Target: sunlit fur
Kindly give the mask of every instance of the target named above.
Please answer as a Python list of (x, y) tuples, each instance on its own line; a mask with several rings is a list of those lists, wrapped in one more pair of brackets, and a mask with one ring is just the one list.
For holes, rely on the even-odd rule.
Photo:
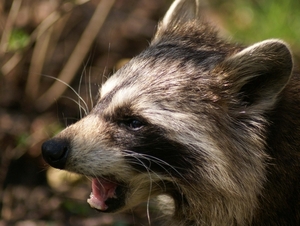
[[(71, 149), (65, 169), (91, 177), (112, 177), (126, 188), (124, 205), (120, 205), (119, 211), (128, 209), (159, 195), (166, 195), (173, 200), (157, 206), (165, 206), (171, 218), (166, 225), (300, 225), (299, 172), (300, 122), (299, 75), (293, 72), (293, 62), (289, 48), (284, 42), (274, 39), (258, 43), (248, 47), (230, 44), (220, 39), (213, 30), (198, 19), (197, 11), (193, 15), (193, 8), (199, 2), (176, 0), (160, 25), (154, 39), (148, 48), (113, 75), (102, 87), (99, 100), (89, 115), (60, 133), (55, 138), (69, 140)], [(136, 130), (131, 128), (125, 123), (133, 119), (141, 121), (144, 125)]]

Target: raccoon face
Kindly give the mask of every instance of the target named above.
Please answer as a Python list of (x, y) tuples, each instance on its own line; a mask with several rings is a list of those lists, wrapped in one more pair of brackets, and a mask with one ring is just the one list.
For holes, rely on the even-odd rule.
[(264, 116), (276, 103), (277, 97), (289, 80), (292, 68), (291, 54), (286, 44), (277, 40), (269, 40), (244, 48), (228, 44), (218, 39), (217, 35), (195, 18), (191, 19), (194, 5), (177, 0), (170, 9), (161, 24), (156, 35), (149, 48), (132, 60), (108, 80), (101, 89), (99, 101), (89, 115), (64, 130), (54, 138), (44, 143), (42, 147), (43, 158), (52, 166), (85, 175), (92, 178), (92, 193), (88, 202), (92, 207), (105, 212), (113, 212), (130, 208), (156, 195), (167, 194), (181, 202), (189, 202), (188, 196), (193, 200), (192, 194), (203, 202), (203, 207), (214, 199), (218, 201), (219, 197), (226, 197), (246, 203), (253, 202), (265, 179), (265, 166), (264, 141), (266, 120)]
[[(162, 70), (162, 64), (168, 65), (169, 61), (161, 59), (158, 63), (155, 58), (148, 59), (147, 52), (136, 58), (107, 81), (101, 89), (101, 96), (95, 107), (89, 115), (63, 131), (56, 137), (43, 145), (43, 153), (46, 161), (53, 166), (82, 174), (92, 178), (92, 187), (93, 193), (88, 201), (93, 207), (102, 211), (115, 211), (122, 208), (126, 203), (126, 209), (146, 200), (151, 196), (164, 193), (178, 193), (179, 184), (190, 184), (194, 176), (191, 172), (201, 158), (201, 154), (196, 154), (196, 144), (192, 144), (195, 136), (203, 139), (206, 129), (198, 127), (196, 132), (194, 126), (204, 119), (205, 115), (200, 119), (195, 114), (192, 105), (198, 106), (197, 102), (206, 97), (199, 94), (199, 98), (192, 100), (195, 92), (189, 81), (189, 76), (185, 71), (188, 64), (182, 66), (179, 62)], [(197, 107), (197, 112), (206, 111), (203, 103), (203, 107)], [(179, 95), (184, 89), (189, 99), (184, 95)], [(202, 142), (204, 149), (208, 142)], [(193, 62), (189, 67), (195, 67)]]

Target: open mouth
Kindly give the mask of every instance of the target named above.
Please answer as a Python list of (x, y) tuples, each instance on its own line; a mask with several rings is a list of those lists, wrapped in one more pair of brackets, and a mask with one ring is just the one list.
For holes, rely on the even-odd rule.
[(90, 197), (87, 201), (90, 205), (91, 207), (96, 209), (102, 212), (114, 212), (120, 208), (125, 204), (125, 187), (120, 185), (120, 183), (110, 179), (106, 179), (98, 177), (92, 179), (92, 191)]

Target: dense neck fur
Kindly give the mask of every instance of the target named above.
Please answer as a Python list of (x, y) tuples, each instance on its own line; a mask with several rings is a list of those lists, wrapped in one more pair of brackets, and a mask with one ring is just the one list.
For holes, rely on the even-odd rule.
[[(259, 222), (264, 225), (297, 225), (300, 219), (300, 192), (300, 138), (300, 124), (299, 120), (300, 104), (299, 94), (300, 82), (299, 74), (295, 72), (290, 82), (283, 91), (276, 107), (270, 114), (270, 126), (268, 131), (267, 146), (266, 150), (271, 157), (267, 168), (267, 176), (268, 180), (265, 185), (262, 195), (260, 197), (260, 204), (256, 214), (254, 223)], [(271, 214), (266, 210), (275, 209)]]

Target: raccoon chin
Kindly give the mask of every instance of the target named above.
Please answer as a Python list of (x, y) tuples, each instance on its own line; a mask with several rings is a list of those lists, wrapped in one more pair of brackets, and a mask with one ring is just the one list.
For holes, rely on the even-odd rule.
[(93, 208), (99, 211), (104, 212), (116, 212), (120, 209), (125, 205), (125, 201), (126, 187), (122, 185), (113, 179), (109, 178), (110, 179), (105, 179), (101, 177), (97, 177), (92, 179), (92, 191), (90, 195), (90, 198), (86, 200), (90, 205)]

